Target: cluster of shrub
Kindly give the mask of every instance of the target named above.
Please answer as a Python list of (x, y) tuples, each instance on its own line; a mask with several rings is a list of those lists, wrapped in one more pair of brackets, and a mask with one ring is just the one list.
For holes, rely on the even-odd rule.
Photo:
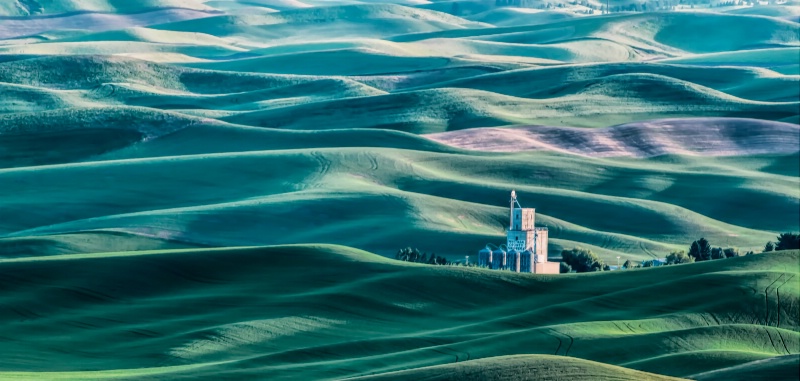
[[(690, 247), (688, 254), (684, 251), (674, 252), (666, 257), (666, 265), (675, 264), (699, 262), (708, 260), (723, 259), (740, 256), (738, 249), (730, 248), (723, 249), (719, 247), (713, 249), (710, 244), (705, 238), (701, 239), (694, 241)], [(800, 234), (796, 233), (782, 233), (777, 238), (776, 242), (768, 242), (761, 253), (784, 250), (795, 250), (800, 249)], [(754, 251), (749, 251), (744, 255), (751, 255), (756, 254)]]
[[(705, 238), (701, 238), (691, 244), (688, 254), (683, 250), (670, 253), (666, 258), (666, 265), (700, 262), (701, 261), (721, 259), (736, 257), (740, 256), (738, 249), (732, 248), (726, 248), (724, 249), (720, 247), (712, 248), (711, 244)], [(752, 252), (748, 252), (747, 255), (752, 254)]]
[(438, 256), (433, 253), (429, 254), (420, 252), (417, 248), (412, 248), (408, 247), (398, 251), (395, 257), (395, 259), (408, 262), (420, 263), (434, 265), (448, 265), (450, 264), (446, 258)]
[[(738, 249), (732, 248), (713, 247), (706, 238), (701, 238), (690, 245), (689, 252), (683, 251), (672, 252), (665, 259), (665, 265), (681, 264), (736, 257), (740, 256)], [(606, 264), (595, 254), (589, 250), (578, 248), (574, 248), (570, 250), (563, 250), (560, 268), (560, 273), (567, 273), (574, 272), (578, 273), (610, 270), (610, 266)], [(776, 243), (768, 242), (762, 252), (767, 252), (785, 250), (800, 250), (800, 233), (782, 233), (777, 238)], [(651, 267), (657, 265), (654, 261), (647, 261), (636, 264), (627, 259), (621, 267), (625, 269), (644, 267)], [(749, 251), (744, 255), (752, 255), (757, 253)]]
[(599, 257), (590, 250), (579, 248), (574, 248), (570, 250), (563, 250), (561, 254), (562, 258), (560, 265), (560, 273), (566, 273), (575, 272), (580, 273), (584, 272), (605, 271), (610, 270), (610, 266), (606, 265)]

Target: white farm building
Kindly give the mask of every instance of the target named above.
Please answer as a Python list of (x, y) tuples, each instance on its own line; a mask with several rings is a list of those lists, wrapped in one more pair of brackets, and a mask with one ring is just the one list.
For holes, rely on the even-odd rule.
[(547, 257), (548, 249), (548, 229), (544, 227), (535, 227), (535, 208), (522, 208), (517, 200), (516, 192), (512, 190), (511, 194), (509, 218), (509, 225), (506, 244), (493, 249), (488, 246), (479, 252), (478, 259), (479, 265), (498, 270), (508, 270), (516, 272), (547, 274), (558, 274), (560, 263), (556, 262), (549, 262)]

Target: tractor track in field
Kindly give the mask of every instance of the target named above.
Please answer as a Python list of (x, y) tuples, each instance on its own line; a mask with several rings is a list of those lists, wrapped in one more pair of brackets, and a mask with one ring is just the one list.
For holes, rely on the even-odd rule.
[(442, 354), (448, 356), (454, 356), (455, 358), (455, 359), (456, 364), (459, 360), (459, 356), (456, 354), (451, 353), (447, 353), (441, 350), (437, 349), (432, 349), (434, 352)]
[(571, 335), (565, 333), (566, 336), (569, 337), (570, 341), (569, 345), (566, 350), (564, 356), (568, 356), (570, 350), (574, 343), (574, 337)]
[(320, 165), (319, 174), (318, 172), (318, 177), (321, 178), (325, 177), (329, 173), (332, 163), (332, 161), (326, 158), (322, 152), (316, 151), (312, 151), (311, 154)]
[(770, 312), (768, 301), (769, 289), (782, 278), (786, 275), (783, 273), (766, 287), (764, 292), (765, 308), (765, 317), (764, 324), (765, 326), (769, 326), (769, 310)]
[(762, 326), (762, 327), (765, 331), (772, 345), (772, 346), (776, 353), (780, 353), (775, 344), (774, 341), (771, 336), (767, 327), (766, 326)]
[(776, 327), (780, 327), (780, 321), (781, 313), (782, 309), (780, 299), (779, 289), (786, 284), (796, 276), (792, 275), (784, 281), (780, 286), (776, 287), (775, 292), (776, 290), (777, 310), (777, 320)]
[(370, 153), (365, 153), (366, 157), (370, 164), (370, 170), (374, 172), (378, 170), (379, 168), (377, 158), (374, 154)]
[(658, 257), (658, 256), (654, 254), (648, 249), (646, 247), (643, 242), (639, 242), (639, 246), (646, 254), (650, 256), (654, 259), (657, 259)]
[(786, 345), (786, 342), (781, 334), (779, 329), (776, 329), (776, 331), (786, 352), (787, 355), (791, 353)]
[(554, 355), (558, 355), (559, 350), (560, 350), (563, 343), (562, 342), (561, 338), (557, 336), (558, 333), (554, 330), (551, 329), (550, 331), (552, 332), (551, 337), (552, 336), (558, 340), (558, 346), (554, 353)]
[(96, 94), (98, 98), (108, 98), (113, 96), (117, 92), (117, 88), (114, 84), (108, 83), (104, 83), (97, 85), (90, 90)]
[(559, 352), (564, 345), (564, 340), (561, 338), (564, 337), (571, 339), (565, 350), (563, 356), (567, 356), (572, 347), (574, 343), (574, 337), (568, 334), (554, 330), (555, 329), (550, 329), (551, 335), (557, 339), (559, 343), (558, 347), (554, 353), (554, 355), (558, 355)]

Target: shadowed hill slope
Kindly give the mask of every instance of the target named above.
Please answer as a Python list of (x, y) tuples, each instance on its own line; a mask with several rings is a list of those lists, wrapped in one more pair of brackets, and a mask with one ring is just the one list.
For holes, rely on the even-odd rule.
[(752, 381), (785, 380), (792, 380), (800, 377), (800, 355), (796, 354), (773, 357), (727, 368), (697, 374), (691, 376), (692, 379), (700, 381), (714, 381), (718, 380), (741, 381), (748, 380)]
[(543, 381), (567, 379), (572, 380), (604, 380), (608, 379), (638, 381), (676, 381), (680, 379), (636, 371), (578, 359), (557, 356), (543, 355), (513, 355), (515, 356), (492, 357), (460, 363), (435, 366), (409, 370), (392, 372), (378, 375), (352, 378), (353, 381), (374, 381), (420, 379), (433, 381), (438, 380), (460, 380), (467, 381), (490, 380), (529, 380), (533, 379)]
[(171, 9), (213, 10), (213, 8), (203, 5), (204, 1), (200, 0), (142, 0), (134, 2), (123, 0), (13, 0), (4, 2), (0, 7), (0, 16), (14, 16), (18, 17), (31, 16), (56, 16), (61, 14), (95, 12), (102, 12), (127, 14), (162, 9)]
[[(769, 47), (796, 46), (800, 43), (800, 39), (795, 32), (797, 23), (780, 19), (741, 15), (732, 15), (686, 12), (666, 12), (668, 13), (620, 14), (603, 17), (582, 18), (541, 25), (479, 29), (458, 30), (412, 34), (394, 37), (390, 40), (401, 42), (416, 41), (432, 38), (470, 38), (493, 41), (539, 43), (554, 43), (570, 39), (589, 38), (603, 38), (626, 43), (635, 48), (650, 50), (654, 53), (668, 55), (684, 53), (707, 53)], [(697, 38), (701, 30), (704, 38)], [(729, 27), (736, 24), (735, 28)]]
[[(797, 227), (797, 171), (796, 154), (721, 158), (661, 157), (649, 159), (598, 159), (547, 152), (492, 154), (459, 152), (409, 135), (376, 131), (340, 131), (304, 133), (262, 132), (245, 128), (211, 124), (188, 128), (96, 157), (78, 155), (79, 163), (0, 170), (0, 179), (14, 186), (4, 188), (0, 204), (8, 211), (24, 211), (37, 204), (47, 213), (15, 213), (0, 226), (0, 234), (21, 237), (111, 229), (205, 245), (296, 243), (312, 239), (363, 247), (387, 255), (409, 244), (459, 258), (503, 236), (503, 212), (501, 196), (509, 184), (541, 206), (539, 224), (550, 227), (553, 254), (580, 241), (598, 248), (604, 258), (620, 253), (642, 259), (684, 246), (688, 237), (703, 234), (713, 242), (728, 241), (740, 247), (759, 247), (774, 237), (774, 231)], [(290, 216), (309, 210), (320, 212), (313, 225)], [(379, 234), (363, 235), (363, 226), (394, 226)], [(759, 209), (741, 207), (756, 202), (764, 208), (786, 211), (778, 215), (765, 214)], [(626, 215), (626, 220), (604, 218), (617, 213)], [(321, 148), (353, 144), (363, 148)], [(301, 148), (281, 151), (280, 144)], [(704, 196), (686, 199), (686, 192)], [(717, 192), (722, 185), (727, 189), (723, 196)], [(75, 153), (66, 150), (62, 160)], [(712, 194), (716, 202), (704, 202)]]
[[(154, 28), (166, 30), (207, 33), (219, 37), (227, 36), (254, 43), (259, 40), (270, 39), (277, 41), (297, 41), (328, 37), (334, 32), (338, 38), (351, 37), (384, 37), (408, 33), (429, 32), (456, 29), (490, 27), (490, 25), (467, 20), (444, 13), (392, 4), (373, 3), (325, 7), (295, 9), (274, 14), (252, 15), (227, 15), (160, 25)], [(298, 35), (301, 30), (303, 34), (302, 40)]]
[[(608, 264), (659, 259), (704, 236), (714, 246), (759, 252), (781, 232), (800, 230), (800, 41), (792, 8), (724, 6), (688, 11), (588, 15), (602, 2), (556, 0), (536, 11), (537, 2), (482, 0), (376, 0), (0, 0), (0, 291), (0, 380), (225, 380), (458, 379), (713, 380), (794, 377), (800, 351), (797, 250), (684, 265), (599, 273), (538, 276), (460, 266), (424, 266), (386, 259), (408, 246), (455, 261), (476, 262), (477, 249), (506, 241), (509, 189), (515, 189), (523, 205), (537, 208), (536, 226), (548, 227), (550, 259), (573, 247), (589, 248)], [(628, 0), (614, 0), (611, 6), (637, 7)]]
[[(23, 39), (3, 40), (0, 58), (0, 176), (14, 182), (0, 206), (19, 215), (2, 222), (1, 237), (11, 247), (34, 245), (52, 234), (58, 252), (103, 251), (100, 245), (75, 243), (83, 233), (108, 243), (107, 251), (128, 249), (124, 236), (149, 248), (201, 245), (253, 245), (308, 242), (309, 237), (390, 255), (399, 247), (411, 244), (459, 258), (503, 236), (499, 194), (512, 187), (529, 194), (542, 213), (540, 223), (552, 228), (552, 255), (563, 247), (586, 245), (608, 259), (622, 253), (636, 260), (661, 256), (705, 234), (716, 243), (757, 249), (781, 231), (797, 229), (796, 128), (772, 121), (797, 122), (799, 92), (797, 76), (778, 73), (791, 71), (790, 55), (798, 45), (792, 22), (768, 17), (681, 12), (564, 18), (537, 25), (495, 26), (427, 9), (453, 4), (363, 4), (265, 1), (229, 4), (230, 11), (212, 17), (116, 30), (56, 30), (42, 33), (43, 43)], [(315, 235), (283, 220), (305, 208), (317, 208), (324, 213)], [(106, 2), (70, 2), (90, 14), (102, 6), (114, 6), (118, 17), (141, 8)], [(744, 55), (755, 62), (722, 68), (713, 59), (729, 59)], [(502, 18), (528, 11), (486, 8), (484, 16)], [(757, 32), (720, 35), (717, 31), (734, 24), (750, 27)], [(691, 39), (700, 32), (719, 44), (720, 53)], [(32, 28), (45, 25), (68, 16), (30, 18)], [(49, 205), (54, 213), (21, 213), (37, 203)], [(660, 118), (688, 118), (675, 129), (666, 128)], [(367, 235), (360, 232), (364, 225), (396, 227)], [(780, 58), (771, 66), (754, 58), (761, 53)], [(668, 57), (687, 62), (634, 62)], [(55, 190), (75, 187), (72, 195), (41, 188), (42, 183)], [(762, 120), (748, 125), (724, 116)], [(561, 13), (535, 12), (530, 17), (555, 17)], [(285, 176), (264, 166), (293, 169)], [(446, 133), (434, 137), (451, 147), (417, 134)], [(702, 129), (703, 139), (693, 140), (691, 129)], [(168, 2), (144, 5), (167, 11)], [(631, 221), (605, 218), (623, 212)], [(559, 126), (505, 129), (510, 125)], [(83, 51), (102, 51), (106, 55), (75, 55)], [(676, 30), (684, 20), (695, 28)], [(372, 208), (386, 213), (364, 217)], [(718, 198), (720, 186), (733, 188)], [(579, 132), (574, 127), (604, 128)], [(74, 204), (52, 203), (62, 197)], [(135, 183), (154, 184), (148, 191)], [(762, 209), (744, 207), (756, 201)], [(790, 213), (768, 213), (774, 207)]]
[[(155, 380), (209, 376), (222, 379), (245, 379), (269, 373), (271, 379), (334, 379), (387, 373), (376, 379), (393, 379), (395, 370), (436, 377), (440, 366), (479, 378), (511, 370), (543, 366), (540, 376), (629, 377), (648, 375), (615, 368), (611, 365), (681, 377), (777, 356), (799, 353), (797, 268), (798, 252), (784, 252), (687, 265), (590, 275), (534, 276), (469, 268), (422, 266), (401, 263), (361, 251), (335, 246), (287, 246), (278, 247), (69, 255), (0, 260), (3, 305), (13, 307), (0, 310), (1, 332), (8, 355), (0, 370), (2, 378), (121, 379)], [(32, 346), (46, 334), (62, 338), (45, 346)], [(521, 353), (551, 356), (495, 358)], [(661, 289), (690, 289), (694, 292), (661, 293)], [(572, 357), (561, 360), (551, 355)]]
[(780, 120), (797, 117), (799, 102), (771, 103), (744, 100), (719, 92), (666, 77), (645, 74), (606, 77), (572, 94), (545, 99), (529, 99), (470, 89), (444, 88), (397, 93), (377, 96), (326, 101), (238, 114), (220, 119), (228, 122), (247, 125), (289, 129), (374, 128), (393, 129), (415, 133), (430, 133), (477, 127), (490, 127), (514, 124), (536, 124), (565, 126), (598, 127), (640, 120), (698, 115), (729, 117), (749, 117), (771, 120)]
[(431, 139), (456, 147), (480, 151), (508, 152), (538, 150), (556, 151), (596, 157), (650, 157), (668, 154), (677, 154), (719, 156), (730, 156), (746, 154), (794, 153), (800, 151), (800, 127), (794, 124), (747, 119), (681, 118), (632, 123), (601, 129), (564, 128), (540, 126), (488, 129), (471, 129), (426, 135)]
[(545, 24), (571, 19), (577, 17), (574, 13), (559, 11), (544, 11), (522, 8), (503, 8), (494, 9), (466, 17), (471, 20), (488, 23), (500, 27)]
[[(7, 90), (0, 112), (27, 112), (110, 105), (122, 105), (164, 109), (246, 125), (305, 130), (352, 128), (385, 128), (417, 133), (431, 133), (457, 129), (522, 124), (598, 127), (656, 118), (698, 116), (745, 117), (794, 122), (798, 116), (798, 81), (796, 76), (786, 76), (765, 69), (696, 67), (683, 65), (642, 64), (563, 65), (558, 67), (514, 70), (504, 65), (486, 64), (464, 59), (383, 55), (362, 50), (335, 50), (272, 56), (214, 63), (205, 66), (226, 70), (201, 70), (120, 57), (86, 56), (50, 57), (17, 60), (0, 63), (0, 85)], [(323, 75), (308, 75), (238, 72), (237, 65), (254, 66), (246, 70), (312, 73), (327, 73)], [(358, 65), (330, 65), (353, 53)], [(305, 64), (291, 65), (292, 60), (306, 56)], [(342, 70), (359, 76), (341, 77)], [(376, 58), (388, 64), (376, 66)]]

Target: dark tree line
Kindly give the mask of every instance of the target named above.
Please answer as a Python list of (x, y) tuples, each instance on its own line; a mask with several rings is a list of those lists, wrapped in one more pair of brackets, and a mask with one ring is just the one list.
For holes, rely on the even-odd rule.
[[(718, 247), (714, 248), (705, 238), (701, 238), (691, 244), (688, 254), (684, 251), (673, 252), (666, 257), (666, 264), (673, 264), (690, 263), (711, 260), (731, 258), (740, 256), (739, 250), (732, 248), (724, 248)], [(762, 252), (768, 252), (784, 250), (796, 250), (800, 249), (800, 234), (794, 233), (782, 233), (777, 238), (776, 242), (767, 242)], [(752, 251), (748, 251), (745, 255), (751, 255), (756, 254)]]
[(800, 249), (800, 234), (788, 232), (789, 233), (783, 233), (778, 236), (775, 243), (771, 242), (767, 242), (763, 251), (763, 252), (767, 252), (785, 250), (796, 250)]
[(395, 259), (408, 262), (420, 263), (434, 265), (446, 265), (450, 264), (445, 257), (438, 256), (433, 253), (429, 254), (421, 252), (416, 248), (412, 248), (408, 247), (398, 251), (395, 257)]
[[(709, 241), (704, 238), (700, 238), (699, 240), (693, 242), (690, 247), (688, 254), (683, 251), (671, 253), (666, 259), (667, 264), (674, 264), (689, 263), (736, 257), (740, 256), (738, 249), (732, 248), (712, 247)], [(746, 254), (750, 254), (753, 252), (749, 252)]]

